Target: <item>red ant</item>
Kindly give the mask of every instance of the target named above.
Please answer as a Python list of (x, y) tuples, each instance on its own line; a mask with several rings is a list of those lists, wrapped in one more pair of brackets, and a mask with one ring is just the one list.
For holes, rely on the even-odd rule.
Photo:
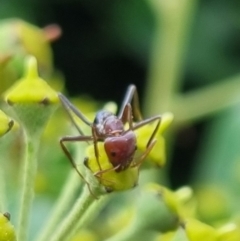
[[(86, 183), (91, 193), (91, 190), (89, 184), (78, 169), (72, 157), (63, 142), (85, 141), (88, 142), (93, 140), (94, 149), (97, 162), (100, 170), (93, 175), (98, 176), (104, 173), (113, 170), (120, 172), (133, 167), (140, 166), (153, 147), (156, 141), (154, 138), (159, 127), (161, 119), (159, 115), (143, 120), (140, 111), (137, 91), (135, 85), (130, 85), (127, 90), (123, 103), (117, 116), (110, 112), (105, 110), (98, 111), (93, 122), (89, 121), (74, 105), (70, 103), (68, 99), (59, 92), (59, 97), (71, 120), (78, 131), (80, 135), (61, 137), (60, 143), (63, 150), (73, 167)], [(137, 148), (136, 144), (137, 142), (134, 130), (138, 129), (146, 125), (156, 121), (157, 123), (147, 143), (145, 152), (139, 157), (137, 162), (134, 162), (134, 155)], [(99, 160), (99, 154), (97, 144), (99, 142), (104, 142), (104, 148), (109, 160), (113, 167), (105, 170), (102, 170)], [(91, 127), (92, 135), (86, 136), (79, 127), (70, 113), (71, 111), (87, 125)], [(124, 127), (127, 122), (129, 127), (125, 131)], [(87, 158), (85, 164), (87, 167)]]

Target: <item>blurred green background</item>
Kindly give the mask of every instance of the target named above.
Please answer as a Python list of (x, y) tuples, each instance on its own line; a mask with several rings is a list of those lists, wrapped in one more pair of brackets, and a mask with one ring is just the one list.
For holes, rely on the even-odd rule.
[[(175, 119), (170, 130), (166, 131), (168, 166), (161, 171), (157, 170), (156, 175), (166, 177), (163, 183), (175, 189), (187, 184), (193, 187), (199, 202), (198, 211), (199, 220), (212, 224), (222, 219), (229, 220), (240, 217), (239, 209), (240, 185), (240, 1), (236, 0), (124, 0), (103, 0), (99, 1), (83, 0), (38, 0), (0, 0), (0, 19), (19, 18), (42, 28), (53, 23), (58, 24), (62, 30), (62, 36), (52, 43), (55, 68), (62, 74), (65, 82), (65, 93), (72, 97), (88, 95), (103, 103), (110, 100), (120, 103), (130, 82), (137, 86), (144, 116), (150, 116), (169, 111), (173, 112)], [(40, 216), (50, 210), (50, 204), (40, 195), (47, 191), (54, 199), (62, 186), (70, 168), (61, 151), (58, 141), (59, 137), (69, 133), (61, 114), (53, 117), (52, 124), (40, 150), (41, 159), (47, 159), (39, 165), (40, 172), (37, 182), (38, 203), (35, 212)], [(100, 103), (91, 102), (91, 113)], [(50, 185), (44, 174), (50, 178), (55, 185)], [(22, 145), (17, 142), (17, 148)], [(51, 73), (51, 66), (47, 69)], [(113, 202), (113, 206), (120, 204)]]
[[(156, 23), (156, 18), (148, 1), (140, 0), (131, 0), (125, 1), (119, 0), (111, 1), (107, 0), (99, 1), (63, 1), (43, 0), (39, 1), (1, 0), (0, 5), (0, 18), (21, 18), (38, 26), (43, 27), (51, 23), (57, 23), (62, 29), (62, 37), (53, 44), (55, 66), (64, 74), (66, 81), (66, 87), (70, 95), (88, 94), (99, 100), (113, 100), (120, 103), (126, 88), (129, 83), (137, 84), (142, 105), (149, 100), (144, 97), (148, 79), (149, 65), (151, 49)], [(197, 6), (194, 12), (192, 21), (182, 63), (182, 75), (179, 79), (180, 92), (184, 93), (219, 82), (228, 77), (239, 74), (240, 58), (240, 2), (236, 0), (227, 1), (211, 0), (202, 0), (197, 2)], [(213, 150), (213, 147), (206, 147), (207, 143), (216, 148), (216, 153), (224, 150), (219, 148), (220, 142), (225, 146), (229, 143), (239, 143), (238, 139), (234, 140), (230, 135), (228, 142), (225, 136), (221, 125), (216, 132), (218, 136), (216, 142), (205, 140), (210, 138), (208, 133), (217, 128), (213, 114), (182, 126), (176, 132), (170, 169), (172, 187), (177, 187), (188, 183), (194, 170), (194, 164), (205, 158), (219, 159), (217, 153), (206, 154), (206, 157), (202, 157), (205, 150)], [(221, 112), (218, 121), (229, 118), (234, 121), (239, 118), (237, 109), (233, 114), (226, 112)], [(223, 156), (229, 156), (228, 150)], [(237, 125), (236, 133), (240, 129)]]

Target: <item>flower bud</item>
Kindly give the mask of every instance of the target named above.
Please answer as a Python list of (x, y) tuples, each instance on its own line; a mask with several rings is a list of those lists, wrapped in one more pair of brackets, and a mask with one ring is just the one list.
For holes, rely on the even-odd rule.
[(8, 213), (0, 213), (0, 240), (3, 241), (16, 241), (16, 237), (14, 228), (12, 224), (10, 222), (10, 214)]
[(4, 95), (6, 101), (12, 108), (20, 122), (24, 127), (27, 132), (32, 136), (36, 133), (41, 133), (41, 131), (45, 125), (51, 114), (56, 107), (59, 100), (56, 92), (42, 79), (38, 75), (37, 67), (37, 63), (35, 57), (29, 57), (26, 61), (26, 72), (24, 77), (16, 82)]
[[(116, 172), (113, 168), (112, 164), (109, 161), (104, 148), (104, 143), (100, 142), (98, 142), (97, 147), (98, 145), (99, 157), (99, 163), (101, 167), (101, 171), (104, 173), (96, 175), (96, 177), (102, 186), (104, 186), (107, 192), (117, 191), (121, 191), (125, 190), (130, 189), (136, 186), (138, 182), (138, 167), (131, 168), (127, 168), (126, 170), (120, 172)], [(98, 172), (100, 171), (99, 166), (97, 162), (94, 150), (94, 147), (95, 146), (91, 145), (87, 147), (86, 153), (87, 159), (86, 164), (93, 174)], [(103, 171), (106, 170), (108, 171)]]

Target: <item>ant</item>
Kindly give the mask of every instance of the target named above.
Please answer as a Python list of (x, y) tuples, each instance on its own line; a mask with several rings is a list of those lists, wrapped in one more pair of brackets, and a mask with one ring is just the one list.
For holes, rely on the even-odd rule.
[[(157, 141), (154, 138), (158, 130), (161, 120), (161, 116), (159, 115), (143, 120), (139, 107), (139, 103), (136, 85), (130, 85), (128, 88), (118, 115), (116, 115), (106, 110), (101, 110), (97, 112), (93, 122), (89, 121), (80, 110), (77, 109), (63, 94), (58, 93), (60, 100), (70, 119), (80, 134), (76, 136), (65, 136), (60, 139), (60, 145), (73, 167), (88, 186), (90, 192), (92, 193), (89, 184), (78, 169), (72, 157), (64, 143), (67, 142), (84, 141), (88, 142), (93, 141), (95, 155), (99, 168), (98, 172), (94, 173), (94, 176), (101, 176), (101, 174), (114, 170), (117, 172), (123, 171), (130, 167), (130, 168), (140, 166)], [(134, 157), (137, 147), (137, 139), (134, 131), (148, 124), (155, 122), (156, 120), (156, 125), (147, 143), (145, 152), (139, 157), (137, 162), (134, 162)], [(99, 160), (99, 153), (97, 143), (99, 142), (103, 142), (105, 151), (109, 161), (112, 165), (112, 168), (102, 170)], [(86, 124), (91, 128), (92, 135), (85, 135), (75, 121), (70, 112), (72, 112)], [(125, 125), (128, 124), (128, 127), (125, 131)], [(87, 166), (87, 162), (83, 163)]]

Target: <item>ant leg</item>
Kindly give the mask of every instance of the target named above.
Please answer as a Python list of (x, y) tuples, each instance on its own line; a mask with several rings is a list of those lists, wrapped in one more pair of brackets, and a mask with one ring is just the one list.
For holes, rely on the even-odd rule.
[(130, 104), (131, 103), (127, 103), (124, 108), (123, 113), (122, 119), (121, 119), (124, 124), (128, 122), (129, 126), (129, 129), (132, 130), (133, 128), (132, 113), (132, 108)]
[(159, 128), (161, 120), (161, 116), (160, 115), (149, 118), (145, 120), (143, 120), (139, 122), (133, 126), (132, 119), (132, 109), (130, 104), (129, 103), (125, 105), (124, 112), (123, 112), (126, 116), (125, 118), (126, 120), (129, 124), (129, 129), (134, 131), (135, 130), (140, 128), (146, 125), (154, 122), (157, 121), (156, 127), (154, 129), (149, 139), (146, 147), (148, 147), (154, 138)]
[(142, 121), (136, 124), (132, 130), (135, 130), (140, 128), (146, 125), (154, 122), (157, 121), (157, 123), (148, 141), (146, 146), (146, 150), (144, 152), (140, 157), (138, 162), (132, 164), (131, 167), (133, 167), (140, 166), (148, 155), (154, 146), (157, 140), (154, 139), (155, 136), (159, 128), (161, 120), (161, 116), (155, 116), (148, 119)]
[(94, 172), (94, 176), (97, 176), (102, 177), (98, 175), (101, 175), (107, 172), (118, 169), (121, 165), (121, 164), (118, 165), (114, 167), (111, 167), (107, 169), (99, 171), (95, 173)]
[(133, 109), (133, 116), (135, 121), (139, 121), (143, 119), (142, 116), (141, 111), (140, 113), (139, 100), (137, 90), (135, 85), (130, 85), (128, 88), (126, 93), (121, 107), (119, 112), (118, 117), (120, 119), (124, 122), (122, 123), (126, 123), (126, 121), (124, 118), (125, 114), (123, 113), (127, 110), (125, 110), (125, 106), (132, 103)]
[(92, 132), (93, 142), (95, 155), (100, 172), (102, 170), (99, 159), (99, 153), (97, 143), (98, 140), (97, 139), (96, 129), (95, 126), (92, 126)]
[(71, 121), (81, 135), (83, 136), (84, 134), (76, 122), (73, 117), (70, 113), (70, 110), (79, 118), (86, 124), (89, 126), (92, 126), (92, 124), (81, 112), (81, 111), (76, 108), (63, 94), (59, 93), (58, 92), (58, 96), (61, 102), (69, 117)]
[[(111, 183), (115, 183), (104, 178), (102, 178), (101, 174), (106, 172), (106, 170), (100, 170), (102, 171), (98, 171), (92, 174), (96, 177), (101, 178), (101, 179)], [(89, 169), (91, 170), (88, 164), (88, 159), (86, 156), (84, 160), (84, 165)], [(113, 169), (114, 168), (111, 168), (107, 169), (107, 171), (109, 171)], [(120, 166), (118, 165), (116, 168), (117, 168)]]
[(104, 178), (102, 178), (102, 174), (106, 173), (110, 171), (112, 171), (118, 169), (121, 165), (120, 164), (118, 165), (117, 166), (108, 168), (109, 169), (101, 170), (99, 171), (94, 173), (94, 176), (99, 177), (99, 178), (108, 182), (114, 184), (115, 182), (108, 180)]
[(69, 151), (64, 143), (67, 142), (84, 141), (90, 141), (92, 140), (92, 136), (67, 136), (60, 139), (60, 144), (62, 149), (70, 162), (72, 166), (76, 171), (78, 174), (83, 180), (86, 184), (88, 188), (90, 193), (97, 199), (98, 199), (94, 193), (92, 191), (88, 182), (81, 173), (78, 169), (76, 164), (71, 155)]
[(134, 163), (129, 167), (133, 168), (138, 166), (139, 168), (145, 159), (149, 154), (154, 146), (157, 140), (153, 140), (151, 143), (150, 142), (143, 154), (139, 157), (139, 161)]
[(155, 116), (142, 121), (141, 121), (134, 126), (132, 130), (133, 130), (133, 131), (138, 129), (148, 124), (150, 124), (156, 121), (157, 121), (157, 123), (150, 137), (146, 146), (147, 147), (151, 144), (159, 128), (161, 121), (161, 116), (159, 115), (157, 116)]

